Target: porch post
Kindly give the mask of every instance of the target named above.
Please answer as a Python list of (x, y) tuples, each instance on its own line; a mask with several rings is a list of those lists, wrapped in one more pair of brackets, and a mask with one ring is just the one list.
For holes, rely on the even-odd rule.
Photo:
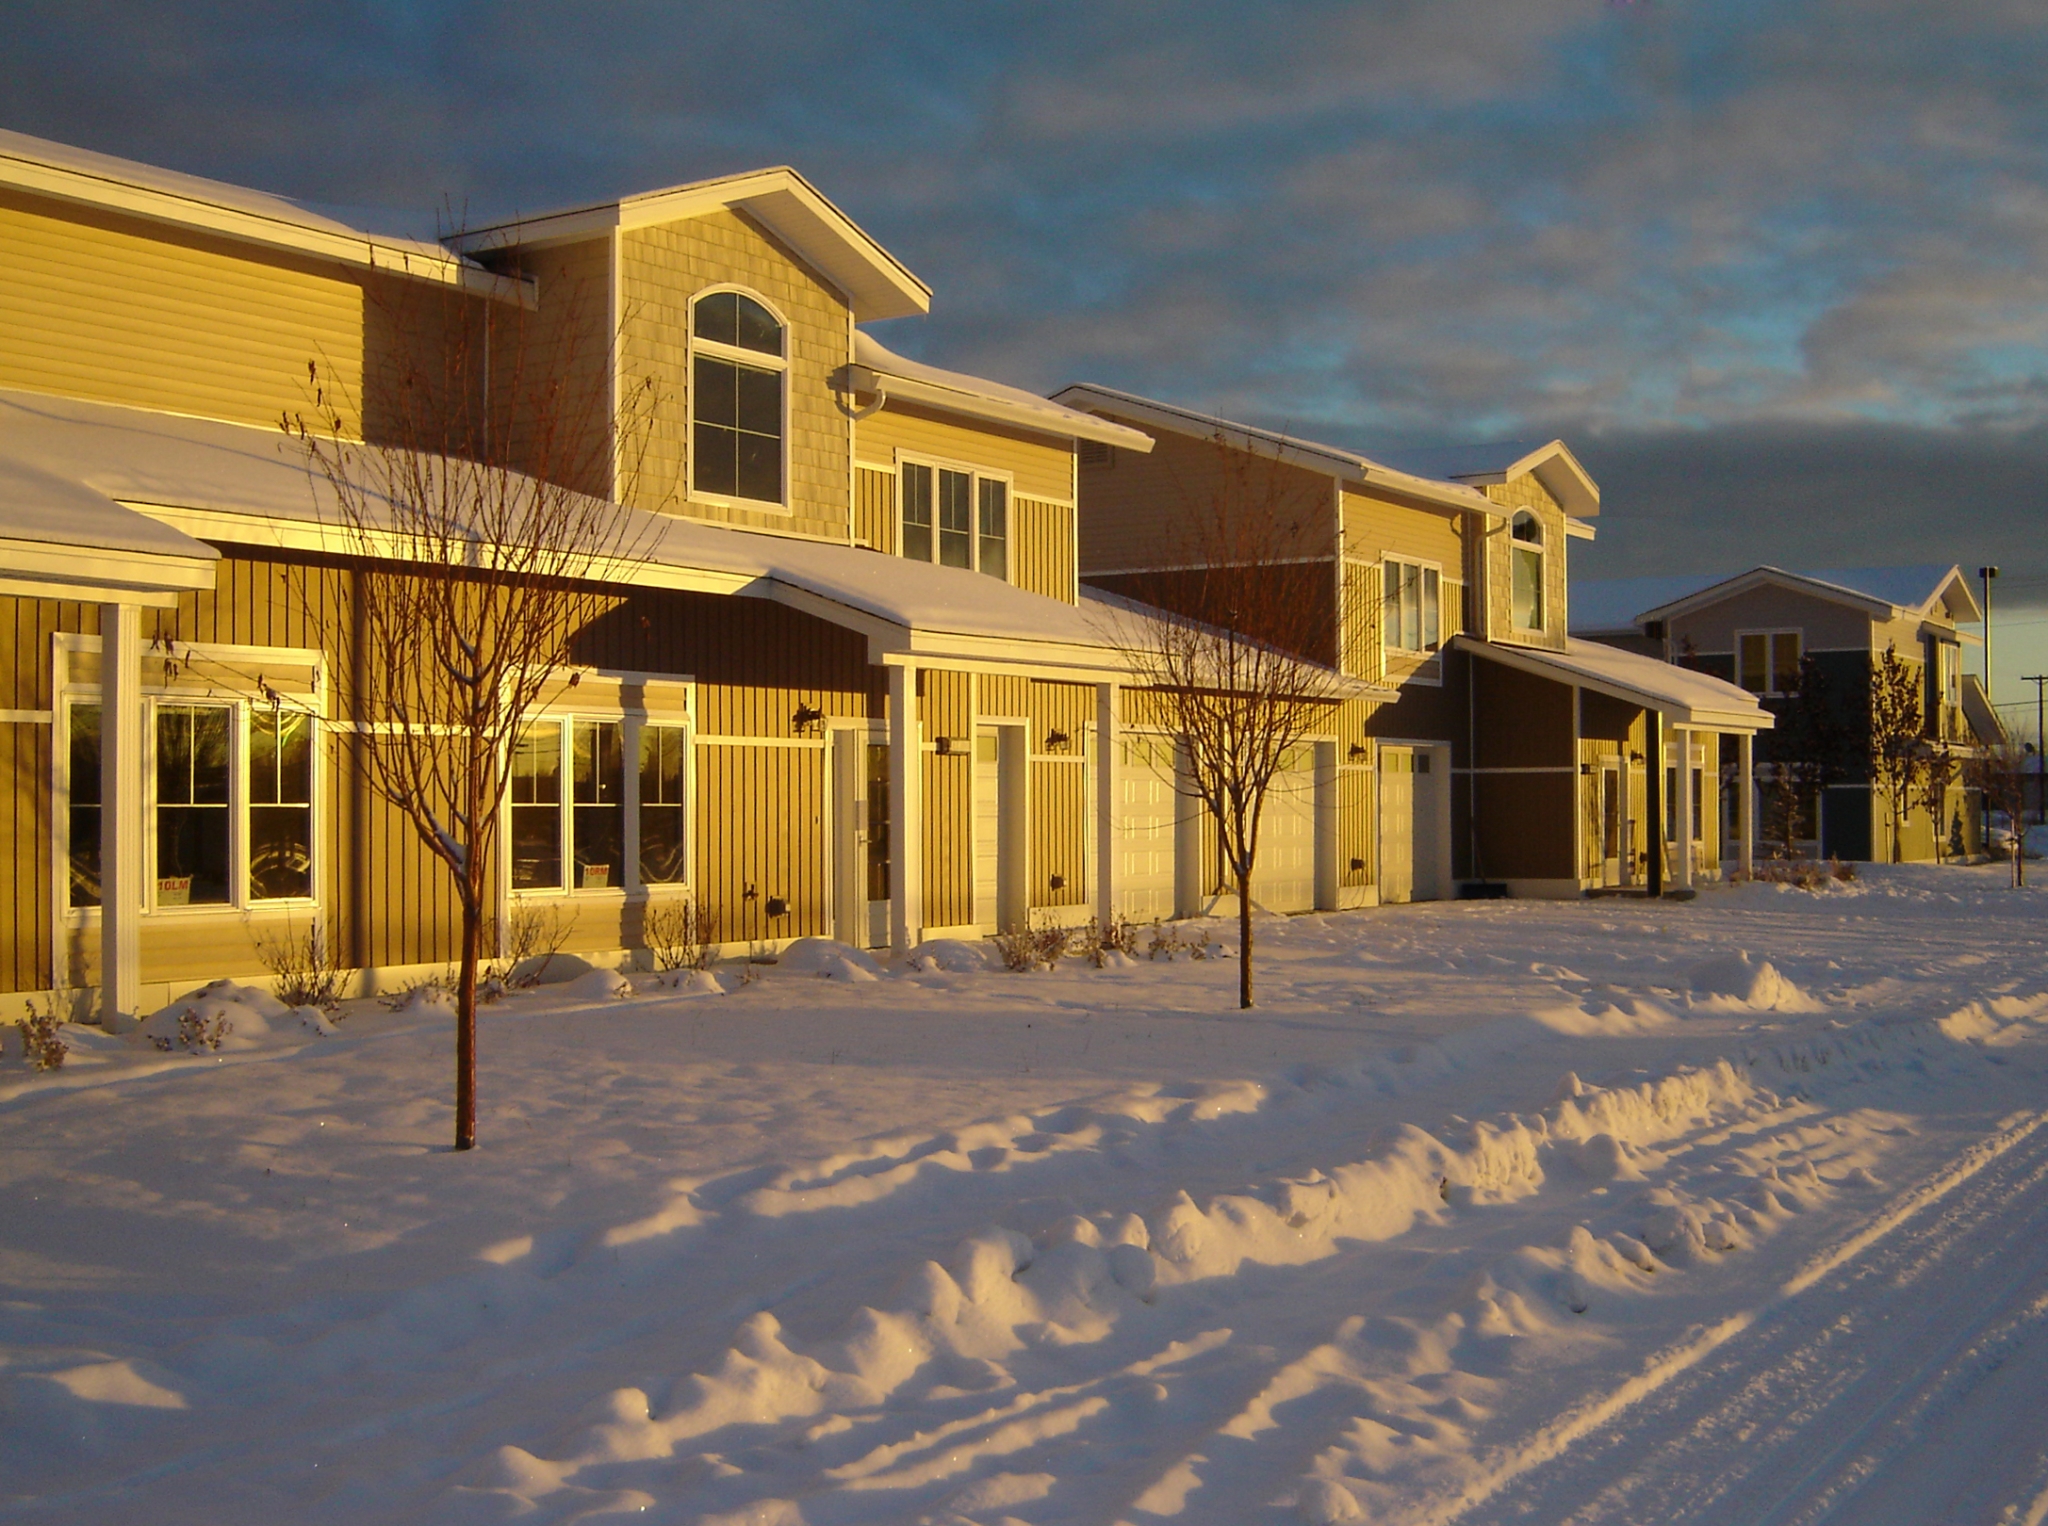
[(1631, 830), (1633, 802), (1632, 778), (1633, 764), (1630, 752), (1629, 732), (1626, 727), (1619, 748), (1617, 789), (1618, 851), (1620, 885), (1632, 887), (1636, 881)]
[(1116, 871), (1115, 809), (1117, 796), (1117, 766), (1119, 754), (1118, 711), (1119, 690), (1116, 684), (1106, 682), (1096, 685), (1096, 855), (1094, 897), (1096, 922), (1106, 926), (1116, 915)]
[(1673, 727), (1672, 745), (1675, 758), (1674, 851), (1676, 857), (1674, 880), (1677, 888), (1688, 889), (1692, 887), (1694, 875), (1692, 781), (1690, 755), (1693, 732), (1689, 728)]
[(141, 648), (138, 605), (109, 603), (101, 605), (101, 799), (100, 1018), (108, 1030), (140, 1014), (139, 915), (144, 902), (143, 879)]
[(1662, 716), (1658, 710), (1650, 709), (1645, 712), (1646, 797), (1645, 801), (1647, 890), (1651, 897), (1661, 897), (1664, 887), (1664, 841), (1663, 804), (1664, 754)]
[(892, 949), (905, 953), (922, 939), (924, 835), (922, 817), (922, 729), (918, 719), (917, 668), (908, 664), (889, 667), (889, 828), (891, 836), (890, 923)]
[(1753, 733), (1745, 731), (1738, 734), (1737, 846), (1739, 871), (1745, 879), (1754, 873), (1754, 805), (1756, 789), (1753, 758), (1754, 742)]

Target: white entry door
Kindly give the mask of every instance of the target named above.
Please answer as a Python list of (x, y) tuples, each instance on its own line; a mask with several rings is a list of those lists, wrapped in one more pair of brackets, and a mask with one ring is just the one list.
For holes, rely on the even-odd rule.
[(1117, 911), (1134, 922), (1170, 919), (1176, 912), (1176, 824), (1180, 804), (1174, 781), (1174, 746), (1169, 739), (1139, 735), (1120, 738), (1115, 800), (1117, 812), (1115, 824)]
[(888, 943), (891, 860), (888, 778), (889, 748), (856, 729), (841, 729), (833, 732), (835, 936), (856, 947), (882, 947)]
[(1379, 897), (1382, 904), (1404, 904), (1414, 899), (1414, 850), (1415, 786), (1413, 748), (1381, 747), (1379, 754), (1378, 789), (1379, 859)]
[(1255, 904), (1272, 913), (1288, 913), (1312, 910), (1316, 902), (1316, 790), (1313, 746), (1294, 748), (1269, 787), (1262, 816), (1252, 893)]

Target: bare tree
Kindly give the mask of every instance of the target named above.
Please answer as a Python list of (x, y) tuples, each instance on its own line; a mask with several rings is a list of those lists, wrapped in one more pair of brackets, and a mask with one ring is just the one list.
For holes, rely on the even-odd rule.
[(1902, 835), (1907, 814), (1911, 810), (1926, 763), (1922, 702), (1923, 678), (1899, 658), (1895, 644), (1891, 644), (1873, 666), (1870, 687), (1869, 765), (1872, 782), (1883, 796), (1889, 819), (1891, 862), (1902, 861)]
[(628, 406), (615, 415), (608, 390), (587, 385), (594, 358), (608, 368), (615, 338), (609, 318), (586, 323), (575, 295), (554, 302), (545, 325), (526, 310), (481, 311), (473, 299), (451, 294), (436, 311), (389, 311), (380, 316), (409, 342), (395, 345), (385, 372), (366, 377), (361, 403), (342, 394), (311, 366), (312, 407), (283, 425), (327, 490), (321, 510), (345, 566), (307, 569), (306, 608), (331, 627), (322, 633), (330, 650), (352, 650), (353, 690), (341, 696), (361, 740), (355, 757), (371, 792), (397, 810), (452, 879), (460, 915), (455, 1148), (472, 1149), (476, 1140), (476, 1012), (484, 930), (494, 923), (498, 841), (513, 751), (545, 693), (558, 681), (575, 635), (618, 599), (616, 584), (642, 558), (653, 520), (625, 506), (650, 399), (647, 387), (631, 390)]
[(1965, 777), (1970, 786), (1980, 790), (1987, 810), (2003, 814), (2007, 821), (2013, 888), (2022, 888), (2026, 882), (2024, 872), (2028, 773), (2031, 760), (2023, 745), (2003, 740), (1971, 756), (1966, 766)]
[(1150, 691), (1154, 719), (1177, 739), (1183, 761), (1175, 788), (1214, 823), (1223, 867), (1237, 895), (1240, 940), (1239, 1007), (1254, 1006), (1252, 889), (1264, 813), (1277, 780), (1309, 738), (1330, 729), (1332, 708), (1356, 686), (1333, 665), (1345, 634), (1343, 599), (1309, 583), (1295, 550), (1311, 509), (1298, 501), (1279, 462), (1216, 438), (1214, 474), (1180, 490), (1181, 521), (1171, 570), (1130, 580), (1125, 588), (1138, 603), (1109, 622), (1111, 638), (1139, 688)]
[(1946, 862), (1950, 844), (1948, 828), (1950, 796), (1959, 781), (1960, 770), (1956, 753), (1946, 740), (1938, 739), (1926, 745), (1922, 755), (1922, 764), (1914, 804), (1926, 811), (1931, 821), (1934, 852), (1937, 864)]

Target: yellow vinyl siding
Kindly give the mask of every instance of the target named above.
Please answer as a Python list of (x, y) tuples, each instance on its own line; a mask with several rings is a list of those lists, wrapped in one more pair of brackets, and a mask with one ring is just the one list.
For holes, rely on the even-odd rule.
[(492, 429), (505, 437), (508, 463), (516, 469), (590, 493), (609, 497), (613, 487), (613, 326), (609, 236), (559, 246), (517, 250), (493, 263), (501, 270), (533, 279), (539, 303), (531, 312), (510, 309), (490, 314), (489, 364)]
[(1149, 455), (1115, 448), (1101, 465), (1080, 464), (1080, 496), (1086, 507), (1079, 528), (1080, 569), (1083, 575), (1183, 565), (1199, 552), (1203, 531), (1212, 525), (1220, 504), (1245, 504), (1255, 507), (1277, 527), (1271, 545), (1260, 548), (1270, 556), (1328, 558), (1333, 552), (1331, 477), (1262, 457), (1248, 457), (1212, 442), (1161, 431)]
[(0, 283), (0, 386), (274, 427), (284, 413), (309, 407), (308, 362), (317, 359), (353, 415), (363, 387), (365, 293), (359, 280), (341, 271), (184, 232), (0, 191), (0, 247), (7, 249), (7, 279)]
[(1077, 602), (1074, 511), (1066, 506), (1020, 497), (1013, 501), (1011, 578), (1019, 587), (1069, 603)]
[[(713, 910), (716, 939), (737, 942), (826, 934), (824, 810), (827, 756), (824, 747), (766, 747), (714, 744), (697, 748), (697, 887), (705, 905)], [(785, 899), (789, 910), (782, 917), (769, 918), (766, 905), (771, 896)]]
[(1012, 478), (1016, 496), (1068, 502), (1073, 492), (1073, 454), (1071, 442), (1005, 428), (999, 424), (961, 418), (930, 409), (891, 401), (881, 411), (858, 422), (856, 432), (858, 460), (893, 463), (898, 452), (966, 465)]
[[(924, 923), (931, 927), (961, 926), (973, 921), (973, 829), (971, 806), (974, 677), (964, 673), (928, 670), (919, 674), (921, 727), (925, 744), (923, 778), (924, 804), (923, 872), (924, 876)], [(940, 737), (948, 738), (948, 752), (938, 753), (936, 743)]]
[[(1034, 907), (1065, 907), (1089, 902), (1089, 838), (1094, 817), (1088, 790), (1088, 737), (1094, 721), (1094, 686), (1034, 681), (1028, 683), (1030, 776), (1029, 904)], [(1065, 732), (1066, 742), (1055, 745), (1049, 740), (1052, 732)], [(1056, 889), (1051, 882), (1055, 876), (1064, 882)]]
[[(749, 528), (787, 530), (839, 540), (850, 538), (849, 424), (829, 389), (829, 377), (849, 359), (850, 334), (844, 298), (743, 214), (718, 210), (679, 222), (621, 233), (620, 371), (627, 390), (651, 378), (655, 395), (643, 476), (635, 501), (643, 506)], [(786, 514), (693, 501), (688, 490), (689, 325), (692, 299), (707, 287), (732, 284), (757, 292), (788, 322)]]
[(896, 492), (896, 476), (894, 471), (856, 467), (855, 504), (853, 538), (856, 544), (889, 554), (897, 551)]

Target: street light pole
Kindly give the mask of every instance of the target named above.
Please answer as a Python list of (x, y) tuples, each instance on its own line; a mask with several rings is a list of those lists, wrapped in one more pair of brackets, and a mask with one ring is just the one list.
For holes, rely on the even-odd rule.
[(1996, 704), (1993, 685), (1992, 648), (1992, 626), (1991, 621), (1992, 601), (1991, 584), (1999, 575), (1999, 569), (1996, 565), (1980, 566), (1978, 572), (1984, 591), (1983, 605), (1984, 625), (1985, 681), (1986, 701), (1996, 712)]

